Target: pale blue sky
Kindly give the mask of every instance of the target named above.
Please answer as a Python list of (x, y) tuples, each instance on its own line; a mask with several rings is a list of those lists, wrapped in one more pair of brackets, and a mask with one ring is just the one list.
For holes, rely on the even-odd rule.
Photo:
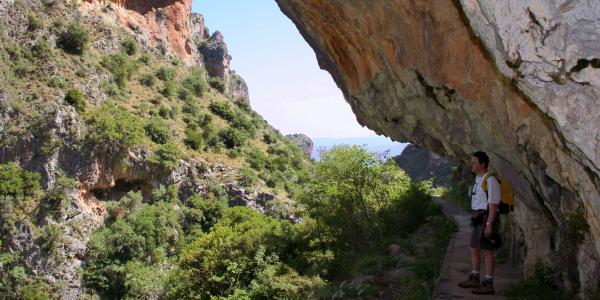
[(249, 87), (251, 106), (271, 124), (285, 134), (294, 133), (303, 133), (312, 138), (321, 138), (325, 137), (338, 138), (376, 136), (374, 132), (359, 125), (348, 104), (328, 73), (319, 69), (314, 52), (301, 36), (294, 25), (279, 9), (274, 0), (193, 0), (193, 11), (202, 14), (211, 33), (218, 29), (223, 34), (231, 56), (233, 69), (246, 80)]

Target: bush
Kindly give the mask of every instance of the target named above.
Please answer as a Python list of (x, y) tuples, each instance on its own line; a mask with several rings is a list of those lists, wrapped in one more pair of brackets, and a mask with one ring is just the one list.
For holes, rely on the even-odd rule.
[(58, 41), (59, 46), (66, 52), (73, 54), (82, 55), (86, 50), (88, 44), (90, 40), (89, 32), (79, 23), (74, 22), (70, 24), (65, 32), (63, 32)]
[[(162, 263), (166, 255), (173, 255), (172, 249), (176, 246), (178, 236), (182, 235), (180, 221), (180, 217), (172, 203), (159, 202), (151, 206), (147, 205), (108, 226), (97, 231), (92, 237), (89, 243), (88, 258), (83, 271), (83, 276), (87, 286), (94, 289), (107, 298), (113, 299), (130, 298), (146, 292), (140, 291), (142, 285), (149, 293), (162, 286), (158, 269), (154, 269), (156, 263)], [(139, 269), (143, 264), (146, 268)], [(145, 275), (150, 277), (144, 279)]]
[(221, 101), (212, 101), (209, 105), (209, 109), (214, 113), (222, 118), (226, 120), (231, 121), (235, 118), (235, 114), (229, 102)]
[(149, 64), (151, 59), (149, 55), (147, 53), (144, 53), (139, 57), (139, 61), (146, 65), (148, 65)]
[(241, 171), (240, 175), (238, 179), (241, 185), (245, 187), (252, 187), (256, 185), (258, 183), (259, 179), (255, 172), (250, 168), (246, 166), (244, 166), (241, 170)]
[(252, 119), (246, 115), (242, 114), (238, 114), (237, 118), (234, 119), (232, 123), (232, 127), (233, 127), (240, 130), (245, 133), (248, 137), (253, 138), (256, 134), (256, 125)]
[(154, 75), (152, 74), (144, 74), (146, 75), (142, 75), (139, 80), (140, 84), (141, 84), (147, 87), (151, 87), (155, 85), (156, 81), (156, 79)]
[(207, 86), (205, 78), (205, 72), (201, 69), (193, 69), (189, 77), (184, 80), (182, 84), (184, 88), (188, 90), (198, 97), (202, 97), (202, 96), (207, 89)]
[(82, 112), (86, 109), (86, 104), (85, 97), (82, 91), (76, 88), (75, 88), (68, 91), (67, 92), (65, 96), (65, 102), (74, 107), (77, 111)]
[(137, 42), (131, 39), (126, 39), (128, 40), (123, 41), (122, 46), (125, 53), (130, 56), (137, 54), (138, 49)]
[(175, 96), (176, 92), (176, 86), (174, 82), (172, 81), (166, 81), (165, 80), (163, 89), (161, 90), (161, 94), (167, 98), (171, 99)]
[(101, 65), (107, 69), (112, 73), (114, 81), (120, 89), (125, 89), (127, 80), (131, 79), (131, 76), (136, 72), (138, 67), (137, 63), (122, 53), (111, 55), (103, 58)]
[(43, 39), (39, 41), (33, 46), (32, 47), (32, 54), (39, 59), (46, 60), (48, 60), (52, 55), (52, 48), (47, 40)]
[(177, 144), (170, 142), (166, 143), (158, 146), (154, 151), (154, 152), (148, 159), (149, 162), (157, 164), (163, 166), (164, 168), (171, 169), (177, 168), (179, 164), (179, 160), (183, 157), (183, 155)]
[(202, 145), (204, 144), (203, 135), (200, 131), (194, 129), (188, 128), (186, 131), (186, 137), (184, 141), (184, 143), (192, 149), (197, 150), (201, 149)]
[(173, 81), (175, 78), (175, 69), (171, 68), (170, 68), (163, 67), (159, 68), (156, 74), (156, 77), (161, 80), (164, 81)]
[(209, 81), (210, 86), (221, 93), (224, 93), (226, 89), (225, 83), (220, 78), (214, 77), (210, 77), (208, 83)]
[(226, 128), (228, 129), (224, 129), (219, 132), (219, 136), (226, 147), (231, 149), (231, 148), (243, 146), (246, 140), (246, 138), (239, 130), (231, 128)]
[(164, 122), (160, 120), (155, 118), (151, 118), (144, 127), (146, 134), (150, 139), (156, 143), (160, 144), (164, 144), (171, 140), (171, 131), (168, 125)]
[(383, 217), (387, 211), (398, 212), (395, 208), (410, 185), (410, 179), (402, 170), (391, 162), (381, 163), (377, 158), (376, 154), (368, 152), (363, 148), (358, 146), (336, 146), (322, 154), (322, 159), (317, 165), (311, 181), (305, 186), (298, 199), (306, 205), (309, 213), (314, 218), (324, 227), (322, 231), (334, 234), (334, 247), (343, 252), (353, 249), (367, 249), (380, 243), (388, 227), (389, 220)]
[(284, 255), (285, 248), (291, 246), (291, 240), (298, 233), (290, 223), (261, 215), (245, 207), (235, 207), (226, 211), (224, 217), (207, 233), (201, 235), (183, 250), (178, 268), (170, 276), (166, 297), (182, 299), (228, 297), (232, 299), (307, 299), (314, 288), (323, 284), (319, 278), (303, 276), (279, 259)]
[(28, 18), (28, 31), (35, 31), (43, 27), (43, 22), (38, 18), (34, 15), (29, 15)]
[(36, 195), (40, 191), (41, 187), (40, 183), (41, 177), (39, 173), (23, 170), (20, 166), (13, 162), (9, 162), (6, 164), (0, 164), (0, 196), (9, 196), (17, 198), (31, 197)]
[(86, 120), (89, 126), (87, 136), (92, 145), (99, 146), (101, 150), (105, 150), (113, 154), (120, 153), (134, 145), (142, 143), (144, 139), (144, 129), (140, 118), (131, 114), (124, 108), (108, 104), (103, 104), (86, 114)]

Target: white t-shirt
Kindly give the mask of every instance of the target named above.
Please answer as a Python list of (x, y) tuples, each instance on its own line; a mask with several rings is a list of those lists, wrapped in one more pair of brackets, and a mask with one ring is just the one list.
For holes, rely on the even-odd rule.
[(497, 180), (494, 176), (489, 176), (487, 180), (487, 184), (488, 194), (483, 190), (482, 185), (482, 181), (485, 175), (477, 175), (475, 179), (475, 183), (471, 191), (471, 208), (474, 210), (481, 209), (485, 210), (488, 209), (488, 203), (499, 204), (501, 199), (501, 193), (500, 186)]

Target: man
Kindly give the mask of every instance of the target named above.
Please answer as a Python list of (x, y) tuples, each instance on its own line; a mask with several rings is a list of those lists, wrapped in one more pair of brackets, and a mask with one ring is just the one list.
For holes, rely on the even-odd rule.
[[(497, 208), (501, 198), (500, 184), (494, 176), (487, 176), (487, 188), (488, 192), (486, 193), (482, 186), (482, 182), (488, 171), (489, 158), (485, 152), (478, 151), (473, 153), (470, 162), (471, 169), (476, 175), (475, 183), (471, 191), (471, 205), (472, 211), (471, 224), (473, 228), (470, 244), (469, 251), (472, 267), (472, 271), (467, 280), (459, 283), (459, 286), (465, 288), (474, 288), (470, 291), (475, 294), (494, 294), (493, 277), (493, 264), (495, 244), (495, 232), (497, 232), (499, 224), (499, 218)], [(480, 253), (484, 255), (485, 269), (485, 279), (480, 283)]]

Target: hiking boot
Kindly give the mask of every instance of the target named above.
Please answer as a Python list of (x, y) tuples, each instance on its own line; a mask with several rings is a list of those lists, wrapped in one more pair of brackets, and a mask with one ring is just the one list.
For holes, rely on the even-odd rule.
[(488, 280), (484, 280), (481, 286), (473, 289), (470, 291), (474, 294), (483, 295), (491, 295), (495, 294), (493, 283), (493, 281)]
[(481, 285), (480, 281), (480, 277), (475, 275), (472, 273), (471, 272), (468, 279), (462, 282), (458, 283), (458, 286), (464, 288), (473, 288), (480, 287)]

